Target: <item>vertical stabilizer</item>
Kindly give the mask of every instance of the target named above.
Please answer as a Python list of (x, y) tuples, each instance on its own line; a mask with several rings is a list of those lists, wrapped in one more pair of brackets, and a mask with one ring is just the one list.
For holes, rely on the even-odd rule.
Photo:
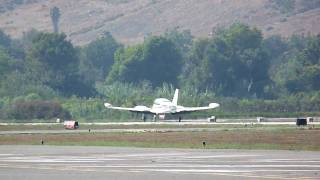
[(177, 105), (179, 92), (179, 89), (176, 89), (174, 95), (172, 102), (174, 105)]

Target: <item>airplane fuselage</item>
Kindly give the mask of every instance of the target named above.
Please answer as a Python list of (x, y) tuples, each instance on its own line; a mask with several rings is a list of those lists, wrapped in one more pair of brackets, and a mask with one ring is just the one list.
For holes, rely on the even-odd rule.
[(162, 114), (175, 113), (177, 110), (177, 106), (173, 104), (170, 100), (163, 98), (157, 98), (159, 99), (155, 99), (155, 100), (150, 111), (155, 114)]

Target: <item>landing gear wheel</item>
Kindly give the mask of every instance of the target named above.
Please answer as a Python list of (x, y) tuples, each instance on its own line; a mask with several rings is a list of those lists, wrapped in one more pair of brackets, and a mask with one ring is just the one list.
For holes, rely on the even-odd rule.
[(145, 114), (142, 114), (142, 118), (143, 122), (146, 122), (146, 118)]

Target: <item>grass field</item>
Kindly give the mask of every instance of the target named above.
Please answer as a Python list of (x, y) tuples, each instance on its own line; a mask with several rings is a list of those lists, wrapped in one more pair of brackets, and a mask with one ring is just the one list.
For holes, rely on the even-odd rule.
[[(298, 128), (294, 126), (268, 126), (258, 125), (254, 126), (232, 125), (211, 125), (206, 127), (216, 128), (216, 131), (205, 132), (155, 132), (133, 133), (91, 133), (59, 134), (32, 134), (0, 135), (0, 145), (11, 144), (30, 144), (34, 145), (41, 144), (42, 139), (46, 145), (70, 145), (93, 146), (143, 147), (156, 148), (202, 148), (225, 149), (270, 149), (293, 150), (303, 150), (320, 151), (320, 130), (319, 126), (311, 128)], [(134, 126), (109, 126), (109, 128), (155, 128), (155, 125), (150, 125), (140, 126), (136, 125)], [(188, 125), (184, 126), (169, 126), (176, 128), (178, 127), (187, 128), (201, 127), (205, 125), (193, 126)], [(168, 125), (157, 125), (156, 128), (168, 128)], [(13, 129), (21, 129), (17, 127), (9, 127)], [(85, 128), (91, 128), (96, 126), (82, 127)], [(203, 142), (206, 142), (206, 147), (203, 146)], [(41, 126), (40, 127), (45, 129), (45, 127)]]

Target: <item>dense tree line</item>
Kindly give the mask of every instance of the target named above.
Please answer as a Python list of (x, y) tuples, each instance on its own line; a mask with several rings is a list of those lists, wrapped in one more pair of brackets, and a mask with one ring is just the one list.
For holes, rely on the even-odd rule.
[(116, 52), (115, 57), (115, 63), (112, 67), (110, 75), (106, 81), (111, 83), (117, 81), (133, 83), (138, 83), (142, 81), (148, 81), (154, 86), (160, 86), (165, 83), (177, 84), (177, 78), (180, 72), (182, 65), (182, 57), (180, 53), (177, 49), (175, 45), (171, 40), (164, 37), (153, 37), (147, 40), (146, 40), (144, 44), (120, 49)]
[(220, 31), (215, 34), (214, 38), (196, 41), (193, 46), (188, 61), (188, 68), (182, 78), (187, 85), (190, 84), (201, 89), (209, 89), (222, 96), (250, 97), (251, 96), (264, 97), (264, 87), (268, 84), (269, 80), (268, 74), (269, 60), (268, 54), (262, 49), (262, 35), (260, 31), (241, 24), (236, 24), (229, 29)]
[[(143, 43), (129, 46), (125, 46), (115, 40), (110, 33), (106, 32), (96, 40), (82, 47), (76, 47), (67, 39), (66, 34), (38, 32), (34, 30), (26, 33), (19, 39), (12, 39), (1, 30), (0, 35), (0, 119), (9, 118), (19, 119), (12, 112), (13, 106), (18, 113), (17, 107), (24, 109), (37, 107), (42, 105), (39, 100), (54, 103), (58, 102), (75, 117), (85, 117), (96, 118), (117, 117), (124, 115), (106, 111), (101, 104), (105, 100), (121, 105), (130, 106), (140, 104), (151, 104), (153, 98), (161, 96), (171, 98), (174, 88), (181, 88), (186, 94), (182, 94), (181, 103), (187, 103), (191, 105), (202, 105), (212, 101), (219, 101), (226, 105), (220, 109), (226, 112), (268, 112), (281, 110), (281, 112), (302, 111), (318, 111), (320, 86), (320, 36), (311, 36), (295, 35), (288, 38), (277, 36), (264, 38), (260, 30), (243, 24), (235, 24), (227, 28), (222, 28), (214, 32), (211, 37), (194, 39), (189, 31), (180, 31), (176, 29), (167, 32), (160, 36), (146, 37)], [(33, 115), (26, 116), (18, 115), (25, 118), (47, 118), (52, 116), (37, 116), (35, 111)]]

